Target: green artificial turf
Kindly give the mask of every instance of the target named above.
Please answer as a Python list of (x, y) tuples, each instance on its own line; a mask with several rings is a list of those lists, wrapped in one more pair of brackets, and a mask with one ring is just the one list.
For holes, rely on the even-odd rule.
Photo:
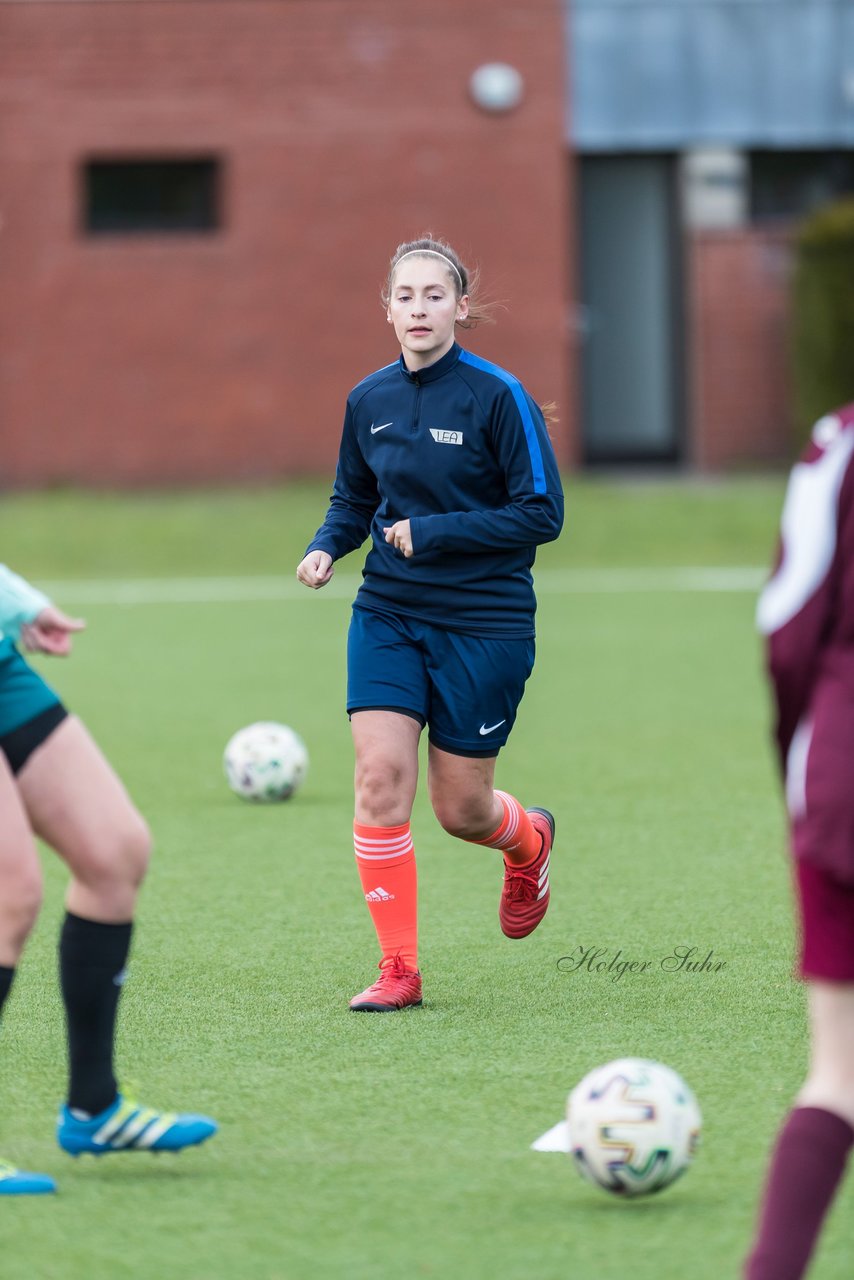
[[(5, 494), (0, 505), (0, 541), (5, 555), (33, 575), (84, 577), (173, 574), (289, 574), (323, 517), (332, 477), (268, 488), (189, 493), (85, 494), (63, 491), (40, 494)], [(558, 543), (542, 548), (538, 556), (545, 566), (765, 564), (770, 556), (769, 537), (779, 513), (783, 481), (774, 476), (730, 479), (656, 479), (616, 482), (572, 476), (567, 483), (566, 529)]]
[[(158, 847), (144, 894), (122, 1014), (118, 1065), (147, 1104), (213, 1113), (222, 1130), (208, 1146), (176, 1157), (135, 1154), (71, 1161), (54, 1147), (52, 1120), (63, 1091), (62, 1025), (54, 969), (64, 873), (46, 853), (47, 901), (5, 1014), (0, 1057), (0, 1153), (60, 1179), (57, 1198), (0, 1201), (0, 1253), (4, 1280), (327, 1280), (487, 1279), (734, 1280), (747, 1244), (769, 1144), (806, 1067), (803, 991), (791, 978), (793, 938), (782, 815), (767, 732), (768, 710), (750, 592), (562, 590), (559, 578), (540, 600), (538, 665), (496, 779), (527, 803), (553, 807), (558, 822), (551, 911), (534, 936), (512, 943), (498, 931), (499, 857), (444, 836), (420, 795), (412, 824), (420, 868), (424, 1008), (390, 1016), (349, 1015), (345, 1001), (371, 980), (376, 948), (352, 859), (351, 744), (342, 705), (347, 599), (315, 593), (235, 604), (84, 605), (89, 627), (68, 663), (39, 661), (71, 706), (85, 717), (150, 821)], [(322, 513), (325, 485), (266, 492), (121, 498), (67, 494), (13, 498), (0, 513), (6, 561), (38, 580), (291, 573)], [(541, 555), (544, 567), (762, 565), (770, 558), (782, 482), (747, 479), (723, 485), (573, 483), (567, 538)], [(689, 1175), (662, 1196), (623, 1204), (580, 1181), (567, 1157), (530, 1152), (530, 1143), (561, 1117), (567, 1092), (592, 1066), (624, 1054), (658, 1057), (686, 1075), (704, 1110), (703, 1148)], [(261, 717), (292, 723), (308, 743), (312, 766), (302, 793), (284, 806), (252, 807), (230, 796), (221, 773), (221, 748), (234, 729)], [(816, 1280), (850, 1276), (852, 1185), (846, 1186), (831, 1218), (813, 1274)], [(654, 962), (645, 974), (569, 973), (557, 963), (581, 946)], [(666, 973), (658, 962), (684, 944), (725, 963), (717, 973)], [(60, 603), (77, 609), (72, 584)]]

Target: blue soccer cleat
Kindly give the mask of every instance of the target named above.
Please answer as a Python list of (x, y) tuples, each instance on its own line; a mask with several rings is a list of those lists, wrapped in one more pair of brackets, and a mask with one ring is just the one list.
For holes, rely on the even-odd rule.
[(22, 1171), (4, 1161), (0, 1161), (0, 1195), (29, 1195), (55, 1193), (56, 1185), (53, 1179), (46, 1175)]
[(57, 1139), (61, 1148), (73, 1156), (88, 1153), (99, 1155), (114, 1152), (141, 1150), (177, 1152), (186, 1147), (200, 1144), (216, 1133), (218, 1125), (208, 1117), (191, 1114), (159, 1113), (118, 1095), (116, 1101), (99, 1114), (89, 1119), (78, 1119), (67, 1105), (61, 1108), (57, 1130)]

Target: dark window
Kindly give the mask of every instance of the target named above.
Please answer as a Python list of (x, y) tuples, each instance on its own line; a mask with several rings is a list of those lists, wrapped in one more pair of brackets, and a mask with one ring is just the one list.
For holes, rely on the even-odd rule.
[(211, 232), (220, 226), (219, 205), (219, 164), (216, 159), (194, 159), (96, 160), (85, 163), (85, 194), (84, 225), (87, 232), (93, 234), (182, 233)]
[(754, 220), (801, 217), (842, 195), (854, 193), (854, 150), (848, 151), (759, 151), (751, 153), (751, 215)]

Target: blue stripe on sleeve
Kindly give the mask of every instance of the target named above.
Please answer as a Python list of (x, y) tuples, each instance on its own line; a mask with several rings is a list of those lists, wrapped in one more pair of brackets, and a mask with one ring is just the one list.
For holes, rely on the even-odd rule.
[(505, 383), (510, 389), (522, 421), (530, 457), (535, 493), (545, 494), (547, 490), (541, 451), (536, 429), (524, 391), (519, 380), (502, 368), (464, 350), (460, 351), (460, 361), (492, 375)]

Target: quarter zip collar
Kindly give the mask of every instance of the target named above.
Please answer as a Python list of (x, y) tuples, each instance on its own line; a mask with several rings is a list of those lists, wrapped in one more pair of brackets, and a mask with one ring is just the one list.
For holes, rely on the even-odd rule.
[(407, 368), (402, 353), (399, 360), (400, 371), (406, 380), (415, 385), (420, 385), (437, 380), (443, 376), (455, 366), (459, 359), (461, 351), (459, 344), (455, 342), (446, 354), (432, 364), (418, 370), (411, 371)]

